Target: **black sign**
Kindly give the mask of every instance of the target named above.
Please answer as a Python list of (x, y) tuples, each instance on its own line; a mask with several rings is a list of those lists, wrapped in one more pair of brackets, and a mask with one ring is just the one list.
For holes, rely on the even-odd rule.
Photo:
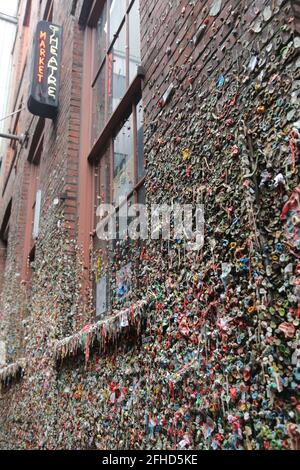
[(45, 21), (40, 21), (37, 26), (34, 43), (34, 54), (31, 83), (30, 96), (28, 102), (28, 108), (31, 113), (38, 116), (53, 119), (57, 116), (59, 102), (60, 76), (61, 53), (62, 39), (62, 27), (53, 24)]

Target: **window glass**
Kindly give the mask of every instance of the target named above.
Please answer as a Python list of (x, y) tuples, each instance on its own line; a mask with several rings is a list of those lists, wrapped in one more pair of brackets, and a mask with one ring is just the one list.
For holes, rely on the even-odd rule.
[(94, 74), (95, 76), (105, 56), (107, 48), (107, 32), (108, 27), (107, 20), (107, 6), (105, 2), (105, 4), (97, 24), (95, 38), (95, 46), (94, 69)]
[(125, 254), (130, 254), (129, 250), (131, 243), (128, 230), (130, 225), (134, 220), (135, 216), (129, 215), (131, 209), (134, 204), (134, 197), (132, 196), (120, 205), (116, 211), (117, 215), (117, 234), (118, 244), (116, 248), (119, 250), (119, 258), (125, 260)]
[(97, 205), (102, 204), (109, 204), (110, 200), (110, 186), (109, 182), (110, 176), (110, 151), (108, 147), (105, 153), (101, 159), (99, 167), (99, 172), (98, 179), (99, 183), (98, 190), (98, 200)]
[(140, 41), (140, 20), (139, 1), (135, 0), (131, 5), (131, 9), (127, 10), (127, 6), (130, 2), (123, 0), (106, 0), (95, 30), (94, 47), (94, 51), (93, 78), (95, 82), (93, 85), (93, 117), (92, 144), (94, 144), (104, 128), (107, 121), (112, 115), (123, 98), (130, 83), (136, 77), (137, 71), (137, 67), (141, 64)]
[[(120, 205), (118, 210), (117, 211), (117, 230), (118, 248), (122, 247), (127, 242), (128, 232), (128, 201), (125, 201), (127, 202)], [(126, 212), (123, 211), (125, 210)]]
[(109, 112), (110, 116), (114, 111), (120, 102), (125, 93), (126, 89), (126, 36), (125, 25), (124, 25), (115, 43), (111, 52), (108, 56), (108, 90)]
[(134, 150), (133, 131), (132, 116), (131, 116), (117, 135), (114, 142), (114, 160), (113, 183), (113, 204), (118, 206), (120, 202), (120, 198), (125, 197), (133, 190), (134, 186)]
[(92, 132), (92, 142), (94, 143), (99, 136), (104, 127), (105, 123), (105, 66), (101, 70), (93, 88), (93, 109)]
[(145, 205), (146, 203), (146, 193), (145, 186), (143, 186), (139, 189), (138, 196), (138, 204)]
[(135, 77), (137, 73), (137, 69), (141, 64), (141, 56), (140, 33), (140, 25), (139, 6), (139, 2), (140, 1), (136, 0), (133, 5), (129, 13), (129, 80), (130, 84)]
[(115, 274), (113, 282), (114, 285), (112, 298), (113, 308), (118, 308), (130, 300), (130, 294), (132, 290), (132, 270), (133, 266), (132, 262), (134, 254), (133, 251), (134, 245), (128, 234), (128, 228), (133, 219), (132, 217), (129, 217), (129, 210), (135, 199), (131, 197), (120, 206), (117, 210), (117, 238), (113, 244), (113, 256), (111, 262), (113, 263)]
[[(101, 218), (97, 215), (98, 209), (102, 204), (110, 204), (110, 170), (109, 159), (110, 154), (108, 147), (101, 159), (98, 167), (95, 171), (95, 181), (96, 195), (95, 202), (96, 224), (96, 228), (100, 224), (103, 218)], [(99, 238), (97, 232), (94, 241), (96, 249), (107, 251), (107, 241)], [(102, 261), (101, 266), (103, 267), (107, 260), (104, 260), (102, 255)]]
[[(110, 242), (102, 238), (98, 238), (99, 233), (97, 229), (102, 220), (97, 213), (97, 210), (100, 205), (109, 203), (110, 196), (109, 173), (110, 172), (109, 159), (110, 153), (109, 148), (107, 148), (99, 163), (98, 169), (95, 170), (96, 185), (96, 199), (95, 203), (96, 219), (96, 233), (94, 239), (94, 249), (95, 249), (93, 257), (94, 269), (95, 292), (96, 308), (96, 317), (99, 317), (105, 314), (109, 305), (109, 277), (108, 273), (109, 269), (109, 246)], [(107, 226), (103, 229), (106, 230)]]
[(126, 0), (111, 0), (109, 1), (110, 5), (110, 11), (109, 9), (110, 20), (110, 43), (112, 42), (118, 30), (125, 15), (126, 11)]

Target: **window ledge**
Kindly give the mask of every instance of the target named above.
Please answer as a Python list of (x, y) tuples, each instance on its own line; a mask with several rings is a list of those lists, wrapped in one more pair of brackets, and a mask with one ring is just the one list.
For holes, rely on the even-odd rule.
[(55, 343), (54, 350), (54, 354), (56, 361), (62, 361), (68, 357), (74, 357), (81, 353), (85, 354), (86, 361), (88, 361), (91, 348), (96, 340), (99, 344), (99, 350), (103, 351), (106, 345), (117, 338), (128, 326), (134, 328), (140, 333), (141, 322), (145, 315), (146, 309), (149, 304), (149, 300), (144, 300), (139, 302), (126, 309), (116, 312), (109, 317), (102, 320), (94, 324), (87, 325), (80, 331)]
[(9, 382), (16, 379), (19, 374), (23, 376), (26, 365), (26, 359), (22, 358), (16, 361), (16, 362), (3, 367), (0, 370), (0, 384), (6, 386), (7, 386)]
[(101, 156), (101, 151), (103, 151), (109, 139), (116, 130), (121, 121), (126, 119), (130, 115), (132, 103), (137, 104), (140, 100), (142, 96), (142, 80), (145, 76), (143, 67), (138, 67), (137, 75), (130, 85), (127, 91), (104, 128), (100, 136), (93, 146), (93, 147), (87, 159), (91, 162), (97, 162)]

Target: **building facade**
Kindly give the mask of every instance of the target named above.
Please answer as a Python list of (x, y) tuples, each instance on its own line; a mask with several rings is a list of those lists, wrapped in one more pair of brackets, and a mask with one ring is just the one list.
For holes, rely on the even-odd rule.
[[(10, 132), (27, 137), (21, 141), (11, 141), (1, 169), (0, 207), (1, 269), (0, 337), (3, 362), (0, 372), (0, 449), (299, 449), (299, 385), (300, 381), (299, 308), (299, 219), (300, 205), (299, 172), (299, 16), (299, 3), (289, 0), (177, 0), (171, 3), (164, 0), (19, 0), (17, 35), (13, 52), (14, 72), (11, 87), (11, 111)], [(204, 247), (188, 251), (183, 239), (165, 240), (133, 240), (122, 237), (120, 225), (116, 241), (99, 240), (99, 204), (112, 204), (120, 217), (124, 206), (129, 208), (136, 203), (146, 204), (148, 209), (158, 204), (203, 205), (205, 213)], [(58, 114), (51, 119), (29, 113), (27, 102), (35, 80), (43, 80), (45, 69), (40, 44), (39, 68), (33, 62), (37, 23), (42, 20), (62, 28), (61, 56), (55, 54), (60, 71)]]
[[(17, 0), (15, 0), (9, 3), (2, 1), (0, 3), (0, 45), (1, 43), (0, 55), (2, 64), (0, 74), (0, 94), (1, 98), (0, 107), (0, 133), (8, 133), (8, 119), (3, 119), (7, 114), (8, 107), (9, 89), (12, 65), (11, 61), (12, 57), (12, 51), (16, 33), (16, 28), (17, 20), (16, 16), (17, 12)], [(0, 167), (2, 166), (3, 158), (6, 153), (8, 145), (7, 141), (0, 138)], [(1, 284), (4, 268), (2, 261), (5, 256), (5, 249), (1, 243), (0, 246), (0, 265), (1, 269), (0, 280)], [(3, 343), (0, 343), (0, 366), (5, 363), (5, 351)]]
[[(2, 119), (5, 117), (8, 106), (9, 88), (12, 65), (11, 62), (13, 45), (15, 40), (17, 19), (16, 17), (17, 9), (17, 0), (15, 0), (9, 3), (5, 2), (0, 2), (0, 25), (1, 37), (0, 35), (1, 47), (0, 54), (2, 58), (2, 65), (0, 75), (0, 92), (2, 97), (0, 105), (0, 132), (4, 132), (7, 130), (6, 119)], [(5, 141), (0, 143), (0, 161), (2, 162), (3, 155), (5, 154), (7, 146)]]

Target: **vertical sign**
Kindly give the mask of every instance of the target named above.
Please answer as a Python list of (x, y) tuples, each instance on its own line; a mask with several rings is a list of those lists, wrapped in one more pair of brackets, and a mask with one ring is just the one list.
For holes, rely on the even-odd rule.
[(34, 42), (34, 53), (32, 71), (30, 94), (28, 102), (28, 108), (31, 113), (38, 116), (46, 118), (54, 119), (57, 115), (59, 104), (60, 74), (61, 62), (62, 32), (62, 27), (58, 26), (46, 21), (40, 21), (37, 26)]

